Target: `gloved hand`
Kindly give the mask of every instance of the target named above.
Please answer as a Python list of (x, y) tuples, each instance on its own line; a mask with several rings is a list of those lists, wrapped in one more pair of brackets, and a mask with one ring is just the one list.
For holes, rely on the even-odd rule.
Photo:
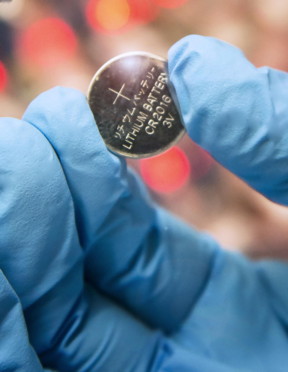
[[(195, 297), (202, 288), (204, 279), (208, 274), (215, 243), (197, 234), (153, 205), (144, 188), (133, 173), (127, 170), (124, 162), (108, 152), (101, 139), (84, 95), (76, 91), (62, 88), (58, 88), (43, 94), (33, 101), (21, 121), (4, 117), (0, 122), (0, 187), (1, 193), (0, 218), (2, 227), (0, 237), (0, 266), (5, 276), (5, 280), (15, 291), (23, 310), (31, 344), (44, 366), (62, 371), (159, 371), (174, 341), (163, 335), (162, 330), (175, 328), (190, 310)], [(0, 338), (11, 353), (0, 352), (1, 370), (30, 371), (35, 369), (29, 353), (33, 353), (27, 340), (23, 340), (23, 354), (19, 356), (17, 369), (13, 358), (9, 357), (20, 342), (12, 341), (19, 338), (19, 333), (10, 334), (12, 346), (6, 338)], [(0, 298), (3, 309), (3, 319), (13, 323), (18, 316), (5, 298)], [(99, 288), (122, 302), (122, 308), (111, 300), (99, 294)], [(136, 317), (153, 323), (159, 330), (154, 330), (140, 321)], [(191, 239), (200, 246), (190, 250)], [(0, 335), (4, 334), (5, 324), (0, 322)], [(177, 251), (172, 250), (179, 240), (183, 240)], [(182, 289), (178, 282), (191, 282)], [(123, 307), (129, 307), (137, 316), (127, 312)], [(23, 326), (23, 320), (20, 316), (19, 324)], [(170, 276), (173, 269), (176, 275)]]
[[(268, 262), (256, 265), (240, 256), (222, 251), (212, 239), (197, 232), (153, 205), (144, 188), (133, 173), (126, 169), (125, 163), (109, 153), (103, 144), (84, 96), (73, 90), (58, 88), (43, 94), (31, 103), (22, 120), (2, 119), (0, 126), (0, 183), (1, 197), (0, 212), (1, 226), (5, 226), (0, 235), (0, 267), (18, 295), (24, 310), (30, 341), (44, 365), (63, 371), (155, 371), (159, 372), (190, 371), (285, 371), (287, 363), (287, 295), (284, 284), (288, 274), (286, 264)], [(188, 69), (183, 68), (171, 73), (172, 82), (182, 78), (182, 86), (176, 86), (182, 111), (188, 87), (182, 73)], [(170, 66), (180, 62), (193, 68), (193, 63), (183, 52), (170, 55)], [(123, 308), (98, 293), (99, 289), (117, 300)], [(7, 306), (6, 319), (14, 319), (16, 315)], [(27, 368), (24, 363), (18, 370), (31, 372), (33, 365)], [(9, 359), (7, 366), (13, 371), (13, 360)], [(154, 332), (149, 325), (160, 330)]]
[[(27, 122), (14, 119), (2, 118), (0, 122), (0, 218), (1, 222), (0, 245), (0, 267), (3, 273), (0, 284), (0, 371), (35, 372), (42, 369), (36, 353), (45, 367), (65, 371), (112, 371), (117, 370), (145, 371), (153, 367), (154, 360), (160, 352), (164, 339), (159, 332), (151, 330), (113, 302), (101, 295), (84, 280), (84, 253), (80, 242), (81, 222), (67, 182), (66, 175), (56, 154), (46, 138), (40, 131)], [(78, 126), (78, 132), (73, 134), (81, 138), (82, 125), (96, 129), (84, 96), (77, 92), (62, 89), (63, 96), (62, 104), (67, 104), (66, 109), (68, 127)], [(99, 160), (96, 165), (107, 165), (107, 180), (113, 167), (120, 169), (118, 160), (109, 154), (99, 140), (99, 134), (95, 131), (96, 144), (95, 154)], [(55, 125), (65, 126), (67, 121), (57, 121), (57, 109), (53, 108), (55, 103), (47, 101), (51, 112), (56, 114)], [(71, 123), (69, 115), (72, 101), (77, 113)], [(104, 188), (110, 185), (100, 178), (97, 186), (105, 192)], [(60, 97), (57, 90), (49, 94), (57, 101)], [(66, 132), (65, 136), (73, 142), (72, 132)], [(85, 156), (79, 147), (76, 156)], [(29, 340), (25, 329), (23, 311), (28, 330)], [(93, 176), (96, 169), (90, 168)], [(75, 170), (78, 162), (74, 162)], [(45, 111), (38, 114), (45, 115)], [(75, 225), (78, 218), (79, 225)]]

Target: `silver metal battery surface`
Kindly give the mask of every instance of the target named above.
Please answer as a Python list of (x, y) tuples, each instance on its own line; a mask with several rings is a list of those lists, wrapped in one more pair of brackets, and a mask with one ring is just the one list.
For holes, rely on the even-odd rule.
[(133, 52), (120, 55), (110, 60), (97, 71), (90, 84), (88, 94), (88, 101), (101, 135), (107, 147), (113, 152), (131, 158), (142, 158), (156, 155), (166, 150), (177, 142), (183, 135), (185, 131), (168, 80), (166, 61), (158, 56), (143, 52)]

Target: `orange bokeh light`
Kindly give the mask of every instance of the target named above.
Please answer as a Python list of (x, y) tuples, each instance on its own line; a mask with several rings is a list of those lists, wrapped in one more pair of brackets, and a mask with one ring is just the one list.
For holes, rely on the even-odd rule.
[(188, 0), (151, 0), (155, 3), (154, 4), (164, 8), (176, 8), (181, 6), (188, 2)]
[(190, 171), (190, 164), (188, 159), (184, 152), (180, 148), (175, 146), (161, 155), (151, 158), (140, 160), (140, 172), (143, 179), (148, 186), (154, 191), (161, 193), (172, 193), (184, 186), (189, 179)]
[(4, 64), (0, 61), (0, 93), (3, 93), (5, 90), (7, 86), (8, 80), (8, 76), (6, 68)]
[(38, 65), (43, 67), (54, 66), (65, 62), (70, 59), (75, 55), (77, 48), (77, 38), (74, 32), (68, 24), (59, 18), (53, 17), (49, 18), (43, 18), (31, 24), (22, 34), (19, 41), (20, 56), (33, 65)]
[(89, 25), (94, 29), (98, 31), (110, 33), (116, 32), (126, 27), (129, 23), (131, 12), (131, 8), (127, 0), (90, 0), (87, 4), (86, 11), (86, 15)]

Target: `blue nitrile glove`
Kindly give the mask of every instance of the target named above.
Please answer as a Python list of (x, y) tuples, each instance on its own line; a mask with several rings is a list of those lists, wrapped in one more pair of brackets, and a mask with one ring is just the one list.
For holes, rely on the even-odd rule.
[[(67, 182), (65, 171), (52, 147), (40, 131), (27, 122), (14, 119), (2, 118), (0, 124), (0, 266), (4, 275), (0, 283), (0, 370), (12, 372), (34, 372), (42, 370), (36, 352), (43, 366), (61, 371), (98, 371), (152, 371), (167, 342), (159, 332), (150, 329), (118, 306), (112, 301), (99, 294), (96, 289), (84, 281), (84, 259), (83, 250), (79, 239), (81, 222)], [(68, 125), (79, 125), (77, 135), (81, 135), (81, 125), (91, 124), (91, 115), (84, 97), (77, 92), (67, 90), (63, 101), (73, 103), (75, 118), (69, 117), (70, 107), (67, 113)], [(108, 173), (119, 170), (119, 160), (109, 155), (95, 130), (97, 165), (107, 165)], [(109, 182), (99, 178), (98, 189), (109, 192)], [(54, 125), (65, 126), (66, 122), (55, 120)], [(54, 103), (47, 101), (50, 111), (53, 112)], [(29, 336), (28, 342), (22, 310), (24, 314)], [(73, 142), (72, 133), (66, 132), (66, 137)], [(54, 92), (55, 101), (60, 97)], [(96, 169), (91, 169), (92, 175)], [(75, 226), (78, 218), (79, 225)], [(78, 153), (80, 157), (86, 155)]]
[[(23, 118), (41, 131), (53, 147), (57, 155), (73, 200), (78, 237), (84, 253), (86, 278), (95, 288), (99, 288), (115, 298), (149, 324), (170, 333), (169, 337), (159, 339), (159, 344), (152, 344), (156, 356), (153, 363), (147, 363), (147, 355), (143, 352), (143, 360), (132, 368), (128, 365), (120, 370), (140, 370), (166, 372), (205, 371), (286, 372), (288, 342), (285, 330), (287, 323), (287, 294), (284, 285), (288, 275), (286, 264), (268, 262), (256, 265), (238, 255), (221, 251), (212, 239), (196, 232), (165, 212), (153, 206), (143, 186), (131, 172), (127, 171), (123, 161), (108, 153), (103, 144), (84, 96), (77, 91), (58, 88), (42, 94), (30, 106)], [(126, 355), (127, 345), (113, 340), (114, 335), (106, 337), (108, 350), (104, 357), (112, 359), (119, 353)], [(75, 332), (73, 336), (89, 344), (90, 339), (86, 340), (84, 327), (80, 332)], [(28, 323), (31, 336), (37, 346), (38, 331)], [(127, 320), (122, 328), (133, 329)], [(77, 356), (83, 359), (88, 356), (79, 352)], [(109, 342), (116, 346), (112, 351), (109, 347)], [(179, 99), (185, 96), (178, 90)], [(181, 54), (177, 54), (177, 61), (181, 61)], [(173, 55), (169, 60), (173, 65)], [(56, 344), (61, 351), (62, 345)], [(138, 336), (142, 338), (140, 330)]]
[[(200, 292), (209, 273), (215, 247), (215, 243), (205, 236), (201, 236), (163, 211), (156, 209), (136, 176), (126, 168), (125, 162), (108, 152), (98, 132), (95, 122), (84, 95), (74, 90), (57, 88), (40, 95), (28, 108), (22, 122), (14, 121), (5, 127), (12, 131), (13, 141), (22, 144), (21, 151), (9, 152), (13, 143), (8, 144), (5, 164), (9, 163), (7, 156), (16, 157), (14, 164), (19, 174), (17, 179), (7, 184), (8, 190), (12, 183), (25, 185), (16, 187), (20, 195), (15, 195), (17, 202), (30, 208), (20, 211), (15, 206), (14, 217), (10, 222), (12, 230), (20, 231), (17, 238), (12, 232), (8, 237), (18, 249), (10, 258), (6, 268), (7, 276), (22, 300), (32, 344), (45, 364), (61, 370), (98, 371), (158, 371), (173, 341), (148, 328), (111, 304), (106, 306), (106, 319), (102, 314), (104, 306), (91, 288), (88, 299), (83, 295), (82, 266), (82, 256), (84, 256), (86, 277), (94, 286), (94, 291), (99, 287), (131, 309), (137, 316), (163, 330), (176, 328), (190, 311), (195, 298)], [(36, 260), (28, 271), (31, 277), (30, 282), (23, 279), (23, 270), (18, 270), (12, 257), (17, 257), (17, 264), (21, 266), (27, 253), (22, 246), (28, 245), (29, 255)], [(31, 288), (35, 282), (39, 285), (38, 293), (31, 299)], [(28, 230), (24, 236), (28, 238), (23, 242), (23, 227)], [(80, 322), (81, 327), (73, 326), (73, 321)], [(191, 245), (194, 241), (198, 245), (191, 251)], [(81, 344), (81, 349), (76, 354), (75, 349)], [(83, 303), (78, 304), (80, 295)], [(88, 317), (84, 324), (82, 317)], [(73, 332), (70, 336), (70, 322)], [(183, 286), (178, 283), (191, 283)]]
[[(147, 194), (134, 175), (126, 170), (125, 163), (108, 152), (100, 137), (85, 97), (78, 91), (58, 88), (43, 94), (30, 105), (22, 121), (5, 117), (0, 120), (0, 226), (0, 264), (4, 274), (19, 298), (23, 309), (31, 343), (43, 365), (61, 371), (123, 371), (127, 372), (158, 371), (171, 352), (179, 354), (174, 343), (158, 331), (154, 331), (111, 301), (97, 293), (97, 286), (119, 296), (122, 302), (160, 327), (162, 322), (166, 328), (176, 327), (190, 310), (194, 298), (200, 291), (208, 274), (215, 244), (205, 237), (201, 238), (187, 227), (150, 205)], [(29, 348), (18, 355), (19, 361), (16, 371), (33, 371), (34, 365), (29, 360), (31, 352)], [(5, 297), (0, 306), (6, 308), (5, 317), (12, 324), (17, 316), (7, 305)], [(94, 288), (83, 280), (85, 261), (87, 279), (94, 283)], [(3, 341), (12, 354), (14, 350), (3, 334)], [(191, 240), (196, 240), (199, 246), (194, 251), (190, 249)], [(172, 248), (182, 239), (176, 256)], [(191, 285), (181, 287), (178, 282), (190, 281)], [(11, 333), (11, 339), (21, 336)], [(175, 293), (171, 302), (171, 289)], [(176, 275), (170, 276), (173, 269)], [(12, 356), (9, 361), (13, 367)]]

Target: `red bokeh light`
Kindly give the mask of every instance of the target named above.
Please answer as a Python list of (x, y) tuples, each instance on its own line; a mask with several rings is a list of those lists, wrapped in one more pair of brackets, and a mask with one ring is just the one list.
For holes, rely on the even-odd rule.
[(178, 147), (173, 147), (165, 153), (155, 157), (141, 160), (140, 163), (140, 172), (143, 179), (148, 186), (154, 191), (161, 193), (171, 193), (179, 189), (186, 184), (190, 174), (190, 164), (188, 159), (184, 152)]
[(91, 0), (87, 2), (86, 11), (86, 15), (88, 23), (91, 27), (97, 31), (108, 33), (113, 33), (123, 31), (129, 24), (131, 13), (131, 8), (130, 4), (128, 0)]
[(7, 86), (8, 80), (8, 74), (5, 66), (0, 60), (0, 93), (3, 93), (5, 90)]
[(131, 9), (131, 18), (134, 22), (139, 23), (145, 23), (154, 20), (157, 15), (159, 11), (159, 8), (155, 6), (156, 5), (151, 2), (151, 0), (129, 0), (129, 2)]
[(181, 6), (188, 2), (188, 0), (152, 0), (156, 6), (157, 5), (166, 8), (176, 8)]
[(31, 24), (22, 34), (19, 41), (20, 56), (33, 65), (37, 65), (45, 67), (58, 65), (65, 62), (70, 59), (75, 55), (77, 48), (77, 38), (74, 32), (69, 25), (59, 18), (53, 17), (49, 18), (43, 18)]

